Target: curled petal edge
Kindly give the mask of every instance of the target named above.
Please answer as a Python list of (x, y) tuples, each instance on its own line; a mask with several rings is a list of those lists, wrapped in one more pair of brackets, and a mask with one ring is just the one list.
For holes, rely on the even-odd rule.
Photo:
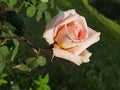
[(83, 63), (89, 62), (90, 61), (89, 58), (92, 54), (88, 51), (86, 50), (78, 56), (79, 55), (75, 55), (67, 51), (60, 48), (58, 47), (60, 46), (54, 45), (53, 52), (54, 56), (65, 59), (72, 62), (77, 65), (79, 65)]

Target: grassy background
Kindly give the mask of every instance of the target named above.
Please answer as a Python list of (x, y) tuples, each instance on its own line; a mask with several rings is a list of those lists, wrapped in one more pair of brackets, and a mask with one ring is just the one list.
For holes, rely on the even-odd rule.
[(120, 24), (120, 10), (119, 12), (120, 4), (120, 0), (89, 0), (89, 3), (100, 12), (107, 17), (110, 18)]

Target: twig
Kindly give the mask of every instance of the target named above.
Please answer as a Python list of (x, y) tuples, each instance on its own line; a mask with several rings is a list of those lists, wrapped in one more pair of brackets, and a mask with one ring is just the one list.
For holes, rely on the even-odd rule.
[(36, 54), (36, 57), (38, 57), (41, 51), (45, 51), (51, 48), (39, 48), (35, 47), (32, 43), (23, 37), (20, 37), (16, 36), (14, 37), (0, 37), (0, 41), (1, 39), (4, 43), (3, 42), (2, 46), (6, 41), (15, 39), (24, 41), (24, 42), (30, 46)]

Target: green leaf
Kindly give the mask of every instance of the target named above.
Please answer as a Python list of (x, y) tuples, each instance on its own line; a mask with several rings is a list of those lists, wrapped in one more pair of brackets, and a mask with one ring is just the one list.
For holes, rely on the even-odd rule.
[(45, 85), (41, 85), (41, 86), (36, 89), (38, 90), (51, 90), (49, 85), (43, 84)]
[(2, 58), (0, 54), (0, 74), (2, 72), (6, 64), (6, 60), (4, 60), (3, 56)]
[(49, 75), (47, 73), (44, 77), (44, 78), (39, 77), (39, 79), (35, 80), (34, 79), (34, 83), (38, 86), (37, 89), (38, 90), (51, 90), (49, 85), (47, 85), (47, 84), (49, 80)]
[(35, 58), (37, 57), (31, 57), (26, 60), (26, 64), (28, 65), (37, 59)]
[(10, 5), (13, 6), (17, 3), (17, 0), (9, 0)]
[(4, 46), (0, 47), (0, 74), (2, 72), (6, 64), (6, 60), (8, 55), (9, 55), (9, 51), (7, 46)]
[(0, 85), (8, 83), (8, 81), (3, 79), (0, 79)]
[(31, 57), (26, 60), (26, 64), (31, 68), (33, 69), (37, 67), (38, 65), (36, 62), (36, 57)]
[(3, 56), (7, 56), (9, 53), (8, 47), (7, 46), (4, 46), (0, 47), (0, 54)]
[(50, 8), (54, 9), (54, 0), (51, 0), (50, 3)]
[(3, 78), (7, 77), (7, 74), (5, 73), (1, 73), (0, 76), (0, 85), (8, 83), (8, 81)]
[(20, 89), (19, 85), (13, 85), (12, 88), (12, 90), (20, 90)]
[(43, 88), (41, 87), (37, 87), (37, 89), (35, 90), (43, 90)]
[(26, 65), (24, 64), (20, 64), (13, 67), (14, 68), (18, 69), (22, 71), (26, 71), (31, 72), (29, 71), (33, 70)]
[[(11, 28), (15, 27), (16, 29), (15, 28), (14, 32), (16, 35), (21, 36), (24, 34), (25, 27), (23, 18), (21, 14), (19, 13), (14, 12), (16, 11), (7, 11), (6, 14), (6, 21), (10, 23), (9, 24), (13, 27)], [(10, 33), (14, 34), (12, 32)], [(15, 35), (11, 35), (13, 36)]]
[(33, 5), (32, 5), (28, 7), (27, 10), (27, 16), (30, 17), (34, 16), (36, 11), (36, 7)]
[(31, 0), (31, 1), (35, 6), (37, 2), (36, 0)]
[(40, 3), (38, 6), (38, 7), (41, 11), (45, 11), (47, 8), (47, 4), (45, 3)]
[(40, 9), (37, 11), (36, 18), (37, 22), (38, 21), (42, 18), (42, 14), (43, 14), (41, 10)]
[(46, 63), (46, 58), (42, 56), (39, 56), (36, 60), (37, 64), (41, 66), (44, 66)]
[(9, 8), (12, 9), (13, 9), (14, 6), (17, 2), (17, 0), (9, 0), (9, 3), (7, 3)]
[(45, 20), (47, 24), (48, 23), (51, 21), (51, 16), (49, 12), (47, 11), (44, 12), (45, 16)]
[(38, 80), (34, 80), (34, 83), (39, 86), (40, 84), (41, 86), (41, 82)]
[(11, 60), (13, 61), (16, 56), (18, 52), (19, 46), (19, 42), (18, 41), (14, 39), (13, 41), (15, 45), (14, 49), (12, 53)]
[(50, 0), (41, 0), (41, 2), (46, 3)]
[(44, 89), (41, 90), (51, 90), (50, 86), (46, 84), (44, 85), (43, 86)]
[(42, 83), (47, 84), (49, 80), (49, 74), (46, 74), (44, 78), (42, 79), (41, 80)]
[(7, 74), (5, 73), (1, 73), (0, 75), (0, 79), (1, 78), (7, 77)]
[(0, 2), (8, 3), (7, 2), (7, 0), (0, 0)]
[(9, 37), (11, 35), (7, 35), (9, 34), (1, 30), (2, 31), (0, 36), (3, 37)]
[(43, 85), (48, 83), (49, 81), (49, 74), (47, 74), (43, 77), (45, 78), (38, 77), (40, 78), (38, 80), (34, 80), (35, 84), (38, 85)]

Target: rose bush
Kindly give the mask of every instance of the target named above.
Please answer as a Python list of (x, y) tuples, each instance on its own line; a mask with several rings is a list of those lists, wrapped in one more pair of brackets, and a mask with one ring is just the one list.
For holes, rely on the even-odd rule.
[(100, 37), (100, 33), (95, 31), (87, 26), (87, 25), (86, 21), (84, 17), (76, 13), (74, 9), (70, 10), (69, 10), (62, 12), (62, 11), (52, 19), (52, 20), (46, 27), (46, 29), (43, 35), (43, 36), (49, 44), (54, 44), (53, 51), (54, 56), (58, 57), (63, 58), (72, 62), (78, 65), (79, 65), (84, 62), (88, 62), (90, 61), (89, 58), (91, 55), (91, 54), (87, 49), (88, 47), (98, 41), (99, 41)]

